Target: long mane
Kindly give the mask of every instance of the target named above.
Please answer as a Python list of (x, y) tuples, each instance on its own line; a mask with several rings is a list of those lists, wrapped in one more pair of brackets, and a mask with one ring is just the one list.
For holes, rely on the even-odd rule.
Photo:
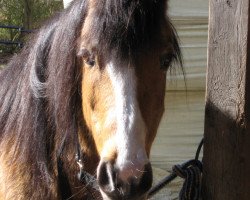
[[(79, 115), (81, 111), (81, 91), (80, 84), (82, 77), (80, 66), (77, 62), (78, 41), (81, 36), (81, 32), (88, 10), (89, 0), (75, 0), (69, 8), (56, 15), (53, 19), (44, 24), (42, 28), (34, 34), (28, 43), (18, 55), (14, 56), (6, 68), (0, 74), (0, 146), (5, 143), (14, 146), (13, 157), (13, 162), (25, 162), (32, 163), (32, 173), (49, 183), (53, 178), (51, 177), (52, 171), (51, 162), (58, 154), (66, 143), (72, 144), (77, 136)], [(160, 29), (160, 25), (159, 18), (165, 16), (165, 4), (163, 0), (139, 0), (135, 1), (111, 0), (96, 0), (96, 13), (94, 16), (95, 23), (92, 24), (92, 35), (88, 41), (97, 41), (97, 48), (107, 52), (115, 52), (127, 57), (146, 46), (151, 39), (156, 36)], [(176, 58), (178, 58), (180, 52), (174, 29), (172, 29), (173, 35), (173, 44), (175, 48)], [(33, 185), (39, 184), (34, 181)]]
[[(172, 44), (175, 61), (179, 62), (182, 67), (182, 57), (178, 42), (178, 37), (175, 29), (171, 23), (166, 13), (168, 6), (168, 0), (130, 0), (126, 1), (122, 0), (94, 0), (89, 4), (94, 7), (95, 12), (91, 14), (92, 22), (90, 27), (88, 30), (87, 41), (85, 41), (89, 46), (94, 48), (107, 59), (115, 59), (118, 55), (125, 60), (133, 61), (141, 52), (150, 51), (153, 45), (152, 42), (164, 42), (167, 47)], [(168, 36), (165, 41), (156, 41), (160, 38), (162, 38), (162, 29), (165, 28), (169, 30)], [(162, 27), (164, 25), (167, 27)]]
[(100, 49), (105, 52), (111, 52), (114, 50), (116, 54), (120, 54), (126, 58), (137, 53), (139, 51), (148, 46), (150, 41), (155, 40), (155, 37), (159, 36), (161, 27), (162, 21), (166, 19), (165, 12), (166, 14), (166, 0), (137, 0), (133, 1), (113, 0), (100, 0), (93, 3), (96, 11), (93, 16), (94, 22), (92, 24), (89, 32), (91, 33), (90, 37), (90, 41), (97, 41), (95, 45), (97, 49)]
[[(80, 70), (76, 62), (77, 41), (80, 35), (81, 29), (84, 23), (84, 19), (87, 12), (87, 0), (76, 0), (69, 8), (58, 14), (51, 20), (46, 23), (31, 39), (21, 52), (13, 58), (0, 75), (0, 95), (1, 99), (0, 104), (0, 137), (1, 144), (8, 143), (14, 147), (13, 158), (12, 162), (23, 162), (32, 163), (33, 173), (42, 178), (47, 182), (51, 180), (50, 174), (52, 173), (50, 168), (54, 150), (60, 149), (65, 141), (70, 142), (77, 134), (77, 114), (81, 108), (81, 103), (79, 83), (81, 76)], [(36, 184), (35, 182), (30, 184)]]

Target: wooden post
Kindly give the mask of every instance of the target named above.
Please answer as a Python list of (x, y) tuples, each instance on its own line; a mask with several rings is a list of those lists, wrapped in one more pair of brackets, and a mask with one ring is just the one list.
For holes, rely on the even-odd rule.
[(249, 0), (210, 0), (209, 50), (208, 55), (207, 86), (205, 120), (205, 134), (204, 153), (203, 200), (250, 200), (250, 40), (249, 17)]

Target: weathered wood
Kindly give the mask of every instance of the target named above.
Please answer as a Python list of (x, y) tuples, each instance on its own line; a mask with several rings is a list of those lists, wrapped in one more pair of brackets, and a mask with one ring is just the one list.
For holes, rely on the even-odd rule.
[(208, 57), (207, 84), (205, 127), (204, 166), (203, 189), (203, 196), (204, 200), (250, 200), (250, 125), (249, 117), (250, 111), (250, 62), (249, 17), (249, 0), (210, 0), (209, 50)]

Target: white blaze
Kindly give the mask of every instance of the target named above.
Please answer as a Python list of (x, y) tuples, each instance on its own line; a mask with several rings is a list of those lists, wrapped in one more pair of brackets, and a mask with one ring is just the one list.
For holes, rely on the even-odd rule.
[[(145, 149), (145, 143), (146, 131), (145, 124), (142, 118), (137, 98), (136, 86), (136, 80), (135, 71), (133, 67), (123, 66), (116, 66), (112, 63), (107, 64), (107, 70), (112, 83), (113, 88), (115, 97), (115, 118), (117, 125), (117, 129), (115, 135), (116, 146), (118, 154), (116, 162), (117, 166), (121, 172), (121, 178), (125, 180), (128, 176), (137, 174), (139, 176), (144, 168), (144, 166), (148, 161)], [(136, 172), (134, 171), (135, 167), (137, 169)]]

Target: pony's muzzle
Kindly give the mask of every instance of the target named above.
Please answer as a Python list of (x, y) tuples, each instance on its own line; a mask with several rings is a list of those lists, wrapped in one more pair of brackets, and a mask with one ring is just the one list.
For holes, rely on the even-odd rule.
[(145, 165), (140, 177), (134, 176), (131, 173), (131, 177), (129, 177), (125, 180), (122, 180), (118, 174), (122, 173), (114, 164), (109, 161), (104, 161), (100, 163), (97, 174), (98, 183), (104, 198), (104, 199), (115, 200), (125, 199), (128, 200), (141, 200), (146, 198), (146, 194), (152, 185), (152, 171), (151, 164), (149, 163)]

